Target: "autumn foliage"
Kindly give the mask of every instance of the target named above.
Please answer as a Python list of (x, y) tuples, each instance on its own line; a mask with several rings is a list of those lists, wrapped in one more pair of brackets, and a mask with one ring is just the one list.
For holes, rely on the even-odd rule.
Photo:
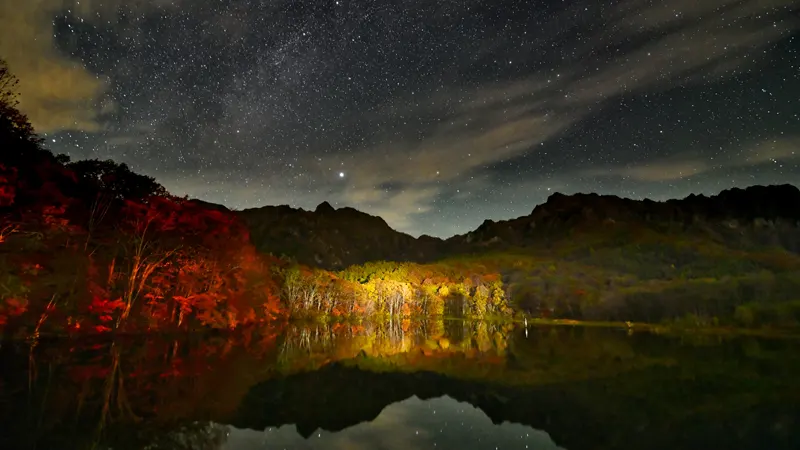
[(171, 196), (153, 178), (133, 173), (125, 164), (94, 160), (71, 162), (63, 155), (55, 156), (44, 148), (24, 115), (16, 108), (16, 98), (10, 90), (16, 82), (0, 60), (0, 102), (0, 302), (0, 324), (5, 336), (30, 336), (42, 333), (133, 332), (160, 330), (228, 329), (283, 317), (270, 259), (257, 256), (250, 243), (247, 230), (230, 211), (218, 211), (188, 199)]
[(372, 319), (389, 320), (399, 320), (415, 317), (439, 317), (443, 316), (479, 319), (512, 315), (499, 274), (484, 267), (458, 267), (446, 262), (434, 264), (375, 262), (353, 266), (336, 273), (296, 266), (285, 267), (281, 273), (283, 302), (292, 316), (320, 316), (343, 319), (368, 317)]
[(6, 325), (16, 321), (14, 333), (27, 332), (46, 314), (45, 330), (57, 332), (88, 332), (174, 330), (187, 330), (199, 328), (230, 328), (280, 318), (281, 310), (274, 281), (270, 277), (270, 261), (258, 256), (250, 245), (246, 231), (231, 214), (203, 208), (188, 200), (171, 197), (152, 197), (140, 200), (107, 201), (100, 192), (90, 207), (81, 199), (72, 198), (53, 204), (33, 204), (25, 209), (14, 208), (5, 215), (3, 225), (8, 231), (3, 238), (1, 256), (6, 279), (1, 315)]

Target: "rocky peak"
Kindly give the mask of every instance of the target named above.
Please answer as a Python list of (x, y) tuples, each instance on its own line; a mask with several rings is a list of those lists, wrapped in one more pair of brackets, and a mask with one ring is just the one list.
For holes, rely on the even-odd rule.
[(328, 214), (333, 213), (336, 211), (329, 202), (325, 201), (324, 201), (318, 205), (314, 211), (315, 213), (320, 214)]
[(418, 239), (392, 229), (381, 217), (371, 215), (349, 207), (335, 209), (327, 202), (322, 202), (313, 212), (286, 206), (257, 208), (245, 210), (238, 213), (247, 223), (251, 232), (251, 239), (258, 250), (278, 256), (283, 255), (290, 257), (301, 263), (329, 269), (340, 269), (350, 265), (376, 260), (417, 261), (434, 259), (440, 255), (442, 240), (429, 237)]

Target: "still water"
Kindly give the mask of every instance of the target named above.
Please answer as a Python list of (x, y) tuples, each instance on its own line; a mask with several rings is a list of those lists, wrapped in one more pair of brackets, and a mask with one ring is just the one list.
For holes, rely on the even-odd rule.
[(787, 338), (693, 335), (666, 336), (625, 330), (571, 327), (517, 327), (486, 322), (438, 321), (351, 325), (295, 324), (222, 336), (52, 342), (0, 348), (0, 449), (17, 449), (329, 449), (800, 449), (800, 341)]

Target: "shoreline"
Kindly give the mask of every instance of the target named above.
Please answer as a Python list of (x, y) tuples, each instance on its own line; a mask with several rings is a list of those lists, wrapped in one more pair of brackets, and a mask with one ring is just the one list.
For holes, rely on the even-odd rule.
[(449, 316), (399, 317), (393, 319), (383, 318), (376, 320), (366, 317), (340, 319), (332, 316), (304, 316), (266, 323), (249, 325), (231, 329), (202, 329), (178, 331), (146, 331), (142, 332), (130, 331), (71, 334), (44, 334), (11, 338), (0, 344), (31, 343), (39, 343), (57, 341), (109, 341), (150, 338), (183, 339), (202, 339), (239, 334), (246, 332), (278, 331), (283, 332), (290, 325), (310, 326), (315, 325), (333, 326), (338, 324), (345, 325), (357, 325), (367, 323), (381, 324), (406, 321), (418, 323), (430, 320), (440, 320), (444, 322), (482, 322), (513, 325), (517, 328), (527, 328), (563, 327), (600, 328), (613, 329), (630, 333), (641, 332), (664, 336), (680, 336), (693, 335), (734, 337), (741, 336), (781, 339), (800, 339), (800, 328), (752, 328), (713, 326), (699, 326), (695, 327), (670, 324), (659, 324), (640, 322), (602, 321), (590, 321), (562, 319), (505, 317), (463, 318)]

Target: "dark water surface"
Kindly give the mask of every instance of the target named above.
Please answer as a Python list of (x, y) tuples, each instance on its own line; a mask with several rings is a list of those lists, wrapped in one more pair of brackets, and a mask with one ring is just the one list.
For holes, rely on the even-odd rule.
[(667, 336), (597, 328), (544, 327), (528, 328), (442, 320), (419, 323), (405, 322), (351, 326), (295, 325), (216, 337), (146, 338), (80, 342), (42, 342), (33, 347), (22, 343), (0, 349), (0, 449), (361, 449), (800, 449), (800, 340), (729, 336)]

